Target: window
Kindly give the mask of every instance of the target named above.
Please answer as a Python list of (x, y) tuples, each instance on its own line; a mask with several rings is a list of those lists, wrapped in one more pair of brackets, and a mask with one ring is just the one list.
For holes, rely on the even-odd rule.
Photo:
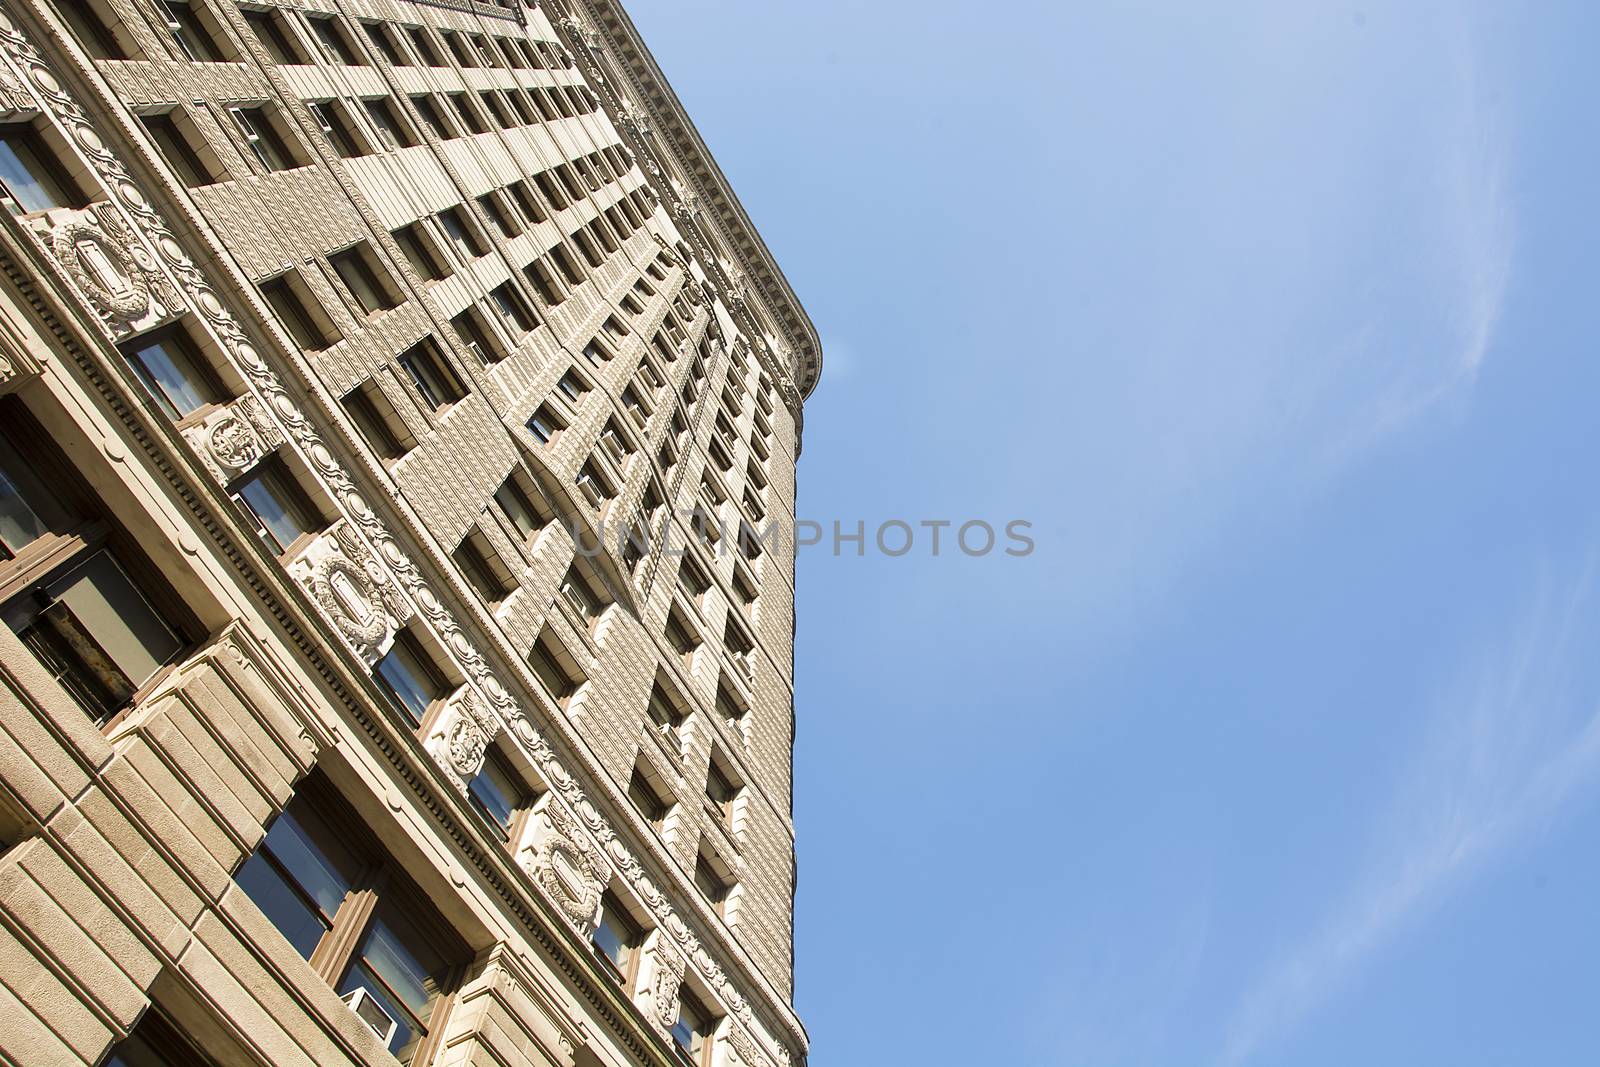
[(362, 23), (368, 39), (390, 65), (396, 67), (411, 66), (410, 62), (403, 49), (392, 38), (389, 30), (382, 23)]
[(473, 226), (463, 215), (459, 208), (453, 207), (440, 212), (438, 217), (453, 246), (464, 259), (471, 260), (486, 254), (488, 248)]
[(558, 390), (572, 403), (577, 403), (585, 393), (589, 392), (589, 386), (574, 372), (569, 370), (557, 383)]
[(550, 250), (550, 258), (570, 286), (576, 287), (584, 281), (585, 275), (578, 268), (570, 253), (564, 245), (557, 245)]
[(414, 146), (417, 142), (406, 122), (399, 116), (391, 100), (386, 98), (364, 100), (364, 106), (370, 120), (378, 134), (380, 143), (389, 150)]
[(669, 612), (665, 632), (669, 644), (683, 659), (686, 665), (691, 662), (694, 652), (703, 643), (696, 630), (687, 621), (675, 605)]
[(436, 342), (430, 336), (398, 356), (397, 362), (411, 381), (426, 405), (436, 413), (464, 398), (466, 391), (460, 380), (444, 358)]
[(699, 562), (692, 556), (685, 554), (680, 563), (678, 575), (679, 584), (696, 604), (700, 604), (704, 595), (711, 587), (711, 580)]
[(529, 224), (533, 224), (544, 221), (545, 217), (536, 200), (529, 191), (525, 182), (519, 181), (512, 184), (506, 188), (521, 213)]
[(361, 242), (351, 248), (329, 256), (330, 263), (352, 297), (365, 315), (396, 307), (401, 300), (386, 269), (382, 266), (370, 244)]
[(639, 949), (645, 939), (643, 930), (620, 900), (608, 890), (602, 896), (600, 918), (592, 937), (593, 944), (603, 962), (625, 989), (631, 989), (636, 976)]
[(222, 395), (209, 366), (181, 327), (172, 326), (125, 342), (118, 348), (168, 417), (178, 422), (211, 407)]
[(386, 462), (397, 460), (415, 447), (416, 442), (396, 410), (375, 381), (369, 379), (341, 399), (342, 405), (366, 443), (380, 459)]
[(757, 586), (754, 578), (750, 576), (744, 564), (736, 562), (733, 571), (733, 585), (742, 607), (748, 610), (757, 598), (758, 594)]
[(505, 107), (500, 101), (497, 95), (488, 91), (480, 91), (479, 96), (485, 109), (501, 129), (513, 129), (517, 124), (511, 118)]
[(542, 498), (528, 487), (519, 473), (513, 472), (495, 492), (494, 499), (520, 537), (525, 542), (533, 537), (549, 520), (549, 509), (542, 504)]
[(681, 1057), (695, 1067), (709, 1067), (713, 1049), (714, 1021), (710, 1012), (688, 986), (684, 984), (679, 991), (679, 1010), (677, 1018), (670, 1031)]
[(333, 17), (308, 16), (308, 22), (323, 51), (325, 58), (329, 63), (347, 65), (364, 65), (364, 61), (353, 45), (347, 38), (343, 29)]
[(317, 102), (308, 102), (307, 107), (324, 134), (334, 146), (339, 155), (345, 158), (361, 157), (370, 153), (371, 148), (352, 119), (344, 103), (336, 99)]
[(229, 114), (253, 155), (264, 170), (271, 172), (289, 169), (304, 165), (304, 161), (291, 145), (291, 141), (282, 128), (276, 111), (269, 111), (266, 107), (228, 108)]
[(519, 339), (537, 326), (537, 320), (523, 297), (513, 286), (512, 282), (504, 282), (490, 290), (490, 299), (499, 316), (502, 325), (510, 336)]
[(0, 587), (6, 599), (0, 605), (5, 622), (63, 688), (99, 724), (109, 720), (130, 703), (185, 646), (175, 616), (182, 608), (147, 594), (163, 592), (158, 576), (124, 534), (102, 515), (54, 452), (45, 452), (50, 438), (27, 417), (19, 402), (0, 407), (0, 424), (11, 436), (0, 434)]
[(627, 791), (629, 798), (646, 822), (659, 832), (663, 830), (672, 805), (662, 799), (658, 792), (641, 766), (636, 764), (631, 774)]
[(475, 68), (477, 64), (476, 60), (464, 46), (458, 33), (446, 30), (440, 32), (450, 52), (460, 66), (464, 68)]
[(88, 52), (94, 59), (128, 59), (134, 57), (134, 49), (125, 27), (101, 0), (77, 0), (77, 2), (60, 4), (57, 9)]
[(529, 665), (558, 707), (565, 708), (585, 679), (570, 655), (555, 639), (547, 625), (541, 632), (528, 656)]
[(141, 116), (141, 122), (165, 159), (186, 186), (195, 187), (213, 184), (225, 179), (225, 174), (191, 122), (180, 112)]
[(479, 596), (492, 608), (500, 606), (517, 587), (516, 579), (481, 531), (475, 529), (469, 531), (451, 557)]
[(519, 816), (528, 808), (531, 792), (498, 749), (492, 745), (487, 750), (483, 766), (468, 784), (469, 803), (499, 837), (509, 843), (515, 839)]
[(667, 743), (669, 749), (675, 754), (681, 755), (682, 740), (680, 734), (686, 715), (680, 702), (670, 696), (658, 680), (653, 685), (647, 704), (647, 712), (655, 730)]
[(195, 5), (184, 0), (165, 0), (162, 10), (166, 17), (167, 28), (182, 54), (188, 59), (203, 62), (224, 62), (233, 59), (231, 46), (227, 45), (218, 27), (208, 13), (204, 13)]
[(725, 678), (719, 678), (716, 700), (717, 711), (730, 726), (741, 728), (748, 709), (744, 703), (735, 693)]
[(562, 595), (568, 604), (590, 628), (604, 611), (610, 599), (596, 591), (590, 579), (583, 574), (575, 563), (567, 569), (559, 588)]
[(444, 996), (454, 988), (469, 953), (333, 790), (319, 780), (308, 782), (272, 826), (256, 852), (238, 869), (234, 880), (286, 938), (402, 1062), (427, 1060), (438, 1044), (428, 1039), (442, 1020)]
[(410, 97), (412, 103), (427, 125), (438, 139), (443, 140), (453, 139), (458, 135), (445, 119), (440, 111), (436, 102), (431, 96), (423, 94)]
[(296, 271), (292, 270), (285, 274), (261, 283), (260, 288), (269, 305), (273, 308), (297, 345), (304, 350), (313, 351), (324, 350), (342, 338)]
[(320, 525), (314, 508), (304, 492), (278, 460), (269, 460), (233, 486), (231, 496), (245, 513), (263, 541), (275, 555), (284, 556)]
[(17, 214), (25, 214), (65, 207), (86, 207), (87, 199), (54, 153), (32, 126), (24, 124), (0, 125), (0, 181)]
[(643, 402), (634, 386), (631, 384), (625, 387), (621, 396), (621, 401), (625, 409), (639, 427), (643, 428), (647, 423), (650, 412), (649, 407)]
[(173, 1067), (178, 1064), (187, 1067), (212, 1067), (214, 1061), (196, 1048), (178, 1025), (172, 1022), (155, 1006), (144, 1013), (131, 1033), (111, 1049), (101, 1067)]
[(530, 284), (548, 306), (557, 306), (566, 298), (566, 293), (547, 263), (541, 258), (533, 261), (523, 268), (523, 272)]
[(565, 424), (554, 412), (548, 404), (542, 404), (527, 421), (526, 426), (530, 433), (542, 444), (549, 444), (565, 428)]
[(474, 134), (482, 134), (487, 132), (487, 128), (482, 118), (470, 102), (466, 93), (449, 94), (449, 99), (454, 110), (464, 129)]
[(601, 508), (605, 502), (616, 498), (618, 490), (591, 456), (583, 465), (575, 479), (575, 485), (591, 507)]
[(731, 888), (731, 881), (717, 868), (721, 865), (702, 851), (697, 857), (694, 875), (696, 885), (719, 915), (724, 914), (724, 907)]
[(496, 194), (491, 192), (477, 198), (478, 204), (495, 225), (503, 237), (509, 240), (519, 235), (522, 231)]
[(723, 825), (730, 830), (732, 829), (734, 803), (740, 792), (742, 787), (737, 784), (733, 775), (722, 764), (720, 754), (714, 751), (709, 766), (705, 791), (707, 800)]
[(263, 45), (275, 63), (289, 65), (303, 65), (310, 61), (283, 24), (282, 15), (276, 11), (248, 9), (243, 11), (244, 18)]
[(478, 359), (483, 366), (489, 366), (506, 358), (507, 353), (497, 337), (484, 327), (482, 320), (474, 308), (470, 307), (451, 319), (452, 325), (466, 346)]
[(592, 366), (599, 368), (614, 357), (609, 347), (597, 336), (587, 342), (582, 352)]
[(452, 272), (447, 260), (440, 253), (431, 235), (427, 233), (423, 223), (419, 221), (392, 231), (392, 235), (417, 274), (424, 280), (435, 281), (448, 277)]
[(432, 708), (447, 692), (446, 681), (432, 658), (409, 630), (400, 630), (389, 652), (373, 666), (373, 675), (396, 709), (411, 721), (414, 726), (419, 726)]
[(446, 66), (440, 54), (432, 42), (426, 30), (419, 27), (409, 27), (407, 32), (418, 54), (427, 66), (436, 68)]

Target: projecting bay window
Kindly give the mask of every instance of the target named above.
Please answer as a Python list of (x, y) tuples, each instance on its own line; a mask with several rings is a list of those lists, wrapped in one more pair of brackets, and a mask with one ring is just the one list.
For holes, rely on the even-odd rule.
[(0, 124), (0, 188), (13, 214), (24, 215), (65, 207), (82, 208), (89, 202), (83, 188), (63, 161), (66, 157), (58, 153), (33, 124)]
[(286, 939), (402, 1063), (429, 1062), (437, 1048), (450, 997), (470, 953), (405, 876), (399, 863), (387, 854), (360, 819), (324, 781), (313, 780), (302, 785), (298, 795), (272, 825), (263, 842), (238, 870), (234, 880)]
[(410, 630), (401, 630), (388, 653), (373, 666), (373, 676), (394, 707), (416, 727), (421, 725), (436, 705), (448, 694), (450, 687), (434, 658)]
[(183, 423), (203, 414), (223, 399), (223, 392), (211, 367), (189, 336), (181, 327), (174, 325), (145, 334), (121, 343), (119, 350), (166, 415), (176, 422)]
[(267, 547), (275, 556), (286, 557), (302, 547), (324, 523), (302, 488), (279, 460), (271, 459), (261, 464), (231, 487), (231, 495)]
[(129, 539), (92, 500), (58, 455), (48, 449), (49, 438), (15, 401), (0, 405), (0, 544), (0, 616), (48, 672), (93, 720), (104, 725), (135, 700), (188, 645), (180, 629), (195, 630), (184, 610)]

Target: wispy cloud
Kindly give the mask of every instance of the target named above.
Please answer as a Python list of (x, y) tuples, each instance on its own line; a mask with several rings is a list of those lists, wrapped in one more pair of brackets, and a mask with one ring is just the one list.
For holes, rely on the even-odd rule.
[(1479, 61), (1467, 27), (1459, 21), (1446, 28), (1453, 40), (1450, 73), (1457, 105), (1437, 153), (1437, 243), (1423, 266), (1432, 279), (1432, 294), (1442, 322), (1428, 343), (1439, 347), (1437, 351), (1416, 353), (1396, 361), (1401, 369), (1376, 394), (1331, 451), (1336, 462), (1348, 460), (1443, 402), (1470, 390), (1491, 350), (1505, 304), (1512, 273), (1516, 229), (1515, 210), (1506, 184), (1512, 149), (1503, 109), (1494, 105), (1480, 83)]
[(1570, 798), (1600, 772), (1600, 705), (1591, 693), (1575, 700), (1570, 689), (1575, 646), (1592, 639), (1594, 559), (1559, 597), (1554, 582), (1544, 581), (1534, 607), (1486, 663), (1484, 672), (1468, 677), (1439, 702), (1435, 732), (1378, 825), (1385, 828), (1372, 861), (1344, 899), (1301, 942), (1277, 960), (1241, 1000), (1227, 1035), (1224, 1060), (1232, 1065), (1250, 1062), (1267, 1046), (1282, 1039), (1353, 978), (1427, 904), (1445, 896), (1517, 842), (1547, 824)]

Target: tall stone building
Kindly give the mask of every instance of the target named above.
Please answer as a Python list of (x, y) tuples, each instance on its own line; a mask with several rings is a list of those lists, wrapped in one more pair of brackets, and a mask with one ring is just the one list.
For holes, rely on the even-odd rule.
[(622, 9), (607, 0), (0, 0), (0, 614), (0, 1061), (21, 1064), (376, 1064), (777, 1066), (804, 1063), (807, 1038), (793, 1010), (791, 755), (794, 477), (802, 404), (821, 368), (816, 332)]

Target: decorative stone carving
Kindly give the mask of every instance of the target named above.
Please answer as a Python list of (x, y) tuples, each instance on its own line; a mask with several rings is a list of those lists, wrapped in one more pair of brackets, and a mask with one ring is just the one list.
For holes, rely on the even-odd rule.
[(384, 569), (345, 522), (338, 523), (325, 535), (312, 542), (289, 567), (290, 573), (306, 587), (324, 615), (350, 647), (365, 662), (372, 664), (384, 655), (411, 612), (406, 601)]
[(219, 483), (226, 485), (243, 472), (254, 466), (284, 443), (284, 435), (266, 413), (259, 400), (253, 395), (246, 395), (206, 416), (200, 423), (184, 430), (185, 437)]
[(44, 247), (61, 265), (74, 287), (80, 292), (113, 339), (156, 325), (182, 309), (182, 300), (170, 278), (162, 271), (149, 249), (130, 232), (126, 221), (114, 205), (103, 203), (86, 210), (59, 209), (31, 220), (30, 230)]
[(440, 715), (433, 731), (425, 741), (425, 746), (440, 765), (453, 772), (462, 790), (482, 767), (489, 746), (498, 732), (498, 721), (482, 706), (476, 692), (464, 686), (452, 699)]
[(646, 1007), (649, 1018), (664, 1033), (669, 1032), (677, 1021), (679, 1010), (679, 993), (686, 966), (686, 959), (670, 947), (664, 937), (658, 936), (652, 949), (645, 956), (650, 963), (651, 972), (644, 987), (650, 1000)]
[(553, 799), (537, 815), (526, 855), (525, 866), (582, 936), (588, 936), (597, 924), (605, 886), (610, 876), (610, 868), (603, 854), (588, 838), (575, 819), (560, 802)]

